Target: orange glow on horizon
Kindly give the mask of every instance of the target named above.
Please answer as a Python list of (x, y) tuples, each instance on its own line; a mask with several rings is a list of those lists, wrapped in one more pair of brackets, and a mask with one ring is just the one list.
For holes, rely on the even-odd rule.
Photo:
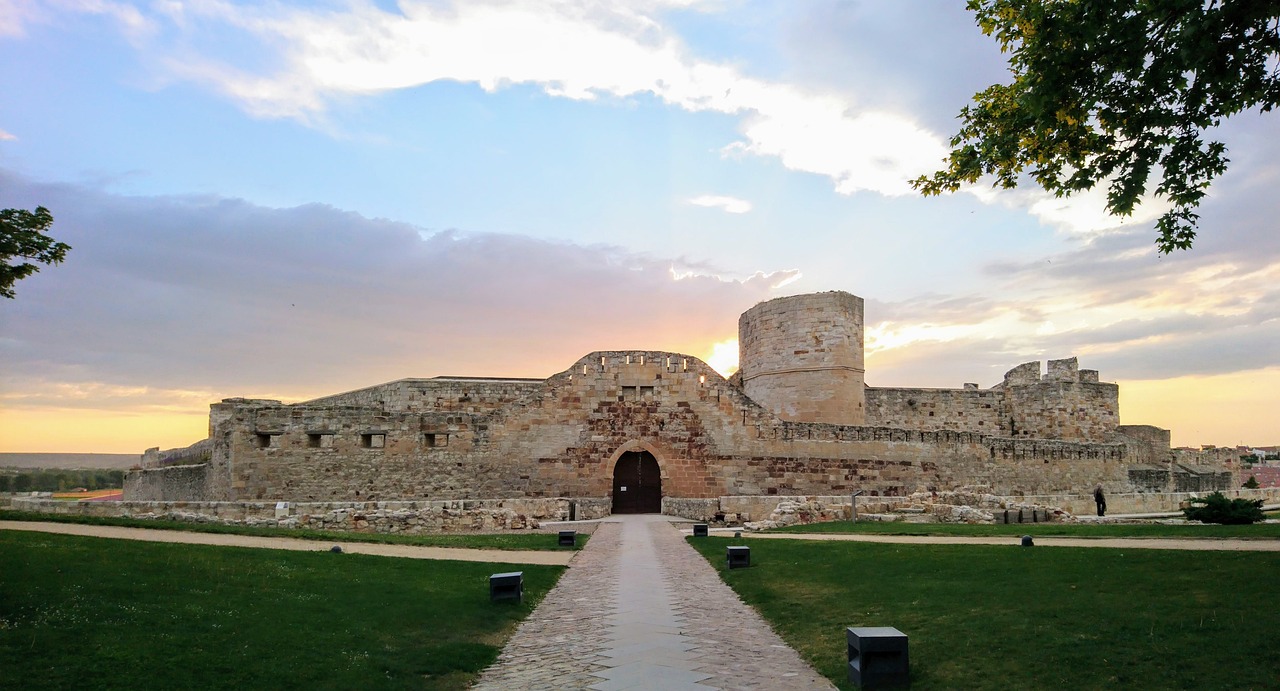
[(1121, 424), (1149, 424), (1172, 430), (1172, 446), (1199, 447), (1205, 445), (1229, 446), (1244, 445), (1260, 446), (1280, 444), (1280, 428), (1277, 424), (1277, 403), (1280, 398), (1280, 367), (1210, 376), (1188, 376), (1162, 380), (1119, 381)]
[(2, 409), (0, 413), (0, 452), (19, 453), (135, 453), (140, 455), (146, 448), (159, 447), (163, 449), (187, 446), (208, 436), (208, 412), (197, 409), (189, 413), (171, 412), (142, 412), (87, 409)]

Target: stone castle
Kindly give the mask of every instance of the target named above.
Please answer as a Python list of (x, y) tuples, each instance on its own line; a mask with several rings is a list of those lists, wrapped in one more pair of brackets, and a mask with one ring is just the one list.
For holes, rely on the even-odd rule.
[(727, 498), (866, 494), (885, 498), (978, 487), (988, 494), (1008, 496), (1082, 494), (1100, 482), (1111, 492), (1165, 492), (1233, 487), (1231, 463), (1188, 465), (1172, 457), (1168, 429), (1120, 424), (1117, 384), (1101, 382), (1097, 371), (1078, 369), (1076, 358), (1021, 364), (991, 388), (880, 388), (865, 386), (863, 299), (841, 291), (777, 298), (747, 310), (739, 320), (740, 370), (727, 380), (698, 358), (676, 353), (638, 350), (593, 352), (549, 379), (450, 378), (406, 379), (295, 404), (236, 398), (211, 405), (209, 438), (186, 449), (148, 453), (126, 480), (126, 500), (232, 502), (377, 502), (561, 498), (604, 512), (663, 512), (703, 519), (723, 512)]

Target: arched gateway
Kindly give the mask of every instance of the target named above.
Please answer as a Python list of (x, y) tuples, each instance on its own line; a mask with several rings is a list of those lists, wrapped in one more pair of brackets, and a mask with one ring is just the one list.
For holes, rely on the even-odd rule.
[(627, 451), (618, 458), (614, 469), (612, 513), (616, 514), (661, 513), (661, 485), (660, 468), (654, 456), (647, 451)]

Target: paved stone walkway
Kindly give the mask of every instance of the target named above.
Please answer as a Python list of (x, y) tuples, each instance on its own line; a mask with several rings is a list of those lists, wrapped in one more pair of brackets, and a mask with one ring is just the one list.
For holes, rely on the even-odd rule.
[(777, 636), (756, 612), (744, 604), (720, 579), (715, 570), (685, 542), (680, 533), (663, 516), (621, 516), (603, 523), (557, 585), (517, 630), (495, 664), (485, 671), (473, 688), (481, 690), (532, 689), (661, 689), (665, 691), (721, 689), (834, 689)]

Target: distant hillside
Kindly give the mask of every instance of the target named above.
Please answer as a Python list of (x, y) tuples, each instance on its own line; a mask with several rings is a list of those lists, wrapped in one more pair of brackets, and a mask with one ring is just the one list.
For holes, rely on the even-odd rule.
[(59, 453), (0, 453), (0, 468), (76, 469), (127, 469), (139, 463), (141, 458), (140, 454)]

